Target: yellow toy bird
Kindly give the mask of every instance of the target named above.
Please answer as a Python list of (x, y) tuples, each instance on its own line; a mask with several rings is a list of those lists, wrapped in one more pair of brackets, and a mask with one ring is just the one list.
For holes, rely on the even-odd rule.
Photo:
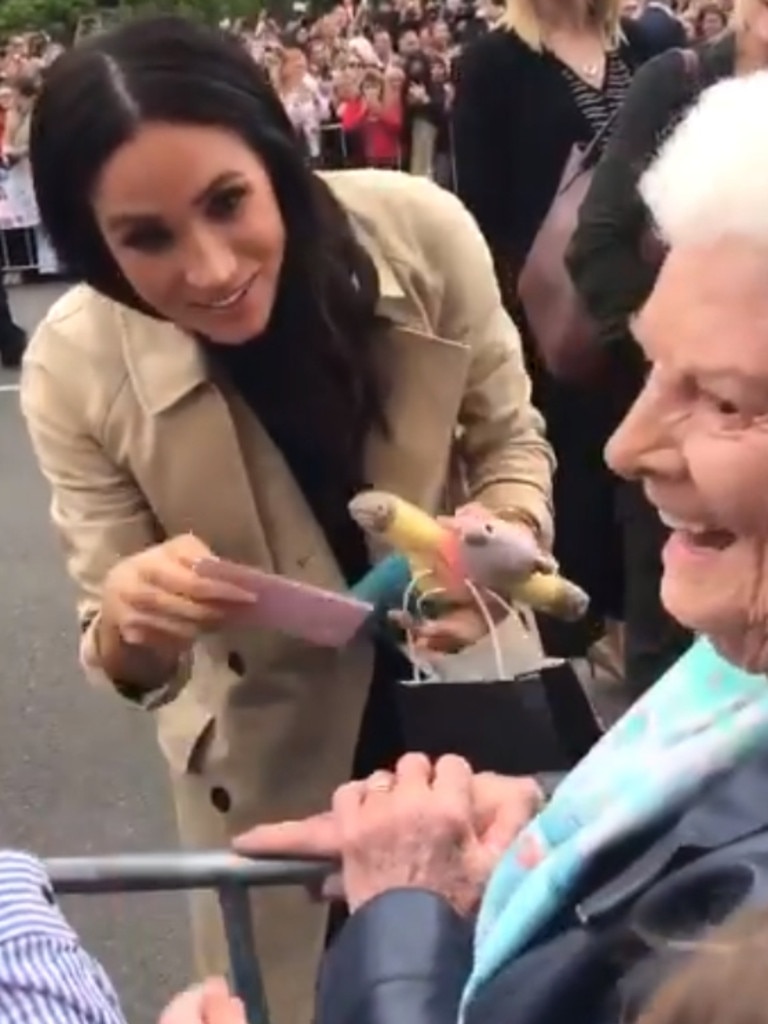
[[(468, 601), (476, 588), (498, 595), (504, 602), (523, 605), (560, 619), (571, 621), (581, 618), (588, 608), (589, 598), (582, 589), (559, 575), (552, 559), (540, 551), (530, 531), (518, 524), (499, 519), (479, 506), (470, 506), (452, 517), (438, 519), (391, 493), (373, 490), (360, 493), (349, 503), (349, 511), (355, 521), (368, 535), (382, 542), (407, 561), (412, 589), (421, 596), (454, 601)], [(378, 576), (384, 579), (386, 562)]]

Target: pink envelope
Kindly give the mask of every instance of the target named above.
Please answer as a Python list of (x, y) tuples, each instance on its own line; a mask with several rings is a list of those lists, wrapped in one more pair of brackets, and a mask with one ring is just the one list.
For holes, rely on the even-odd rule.
[(351, 641), (374, 611), (373, 605), (359, 600), (233, 562), (211, 558), (201, 560), (195, 567), (198, 574), (210, 579), (228, 582), (257, 596), (259, 601), (244, 615), (237, 620), (261, 628), (274, 630), (320, 646), (341, 648)]

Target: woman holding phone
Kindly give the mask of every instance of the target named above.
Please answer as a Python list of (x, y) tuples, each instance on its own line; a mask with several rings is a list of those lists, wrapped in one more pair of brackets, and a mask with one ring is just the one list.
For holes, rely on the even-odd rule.
[[(255, 821), (303, 817), (326, 806), (336, 785), (392, 763), (402, 751), (393, 695), (404, 666), (362, 639), (341, 650), (321, 648), (244, 624), (253, 601), (247, 591), (200, 577), (197, 561), (213, 555), (339, 592), (368, 571), (370, 555), (345, 506), (354, 493), (370, 485), (395, 492), (429, 510), (439, 509), (451, 461), (460, 463), (470, 498), (528, 525), (544, 547), (550, 542), (550, 453), (531, 402), (517, 332), (502, 309), (487, 248), (460, 202), (430, 183), (383, 171), (348, 171), (322, 177), (308, 169), (281, 103), (247, 53), (234, 42), (189, 21), (159, 17), (92, 38), (61, 57), (49, 73), (32, 120), (31, 155), (41, 218), (64, 263), (84, 282), (54, 305), (29, 345), (22, 378), (22, 404), (37, 457), (52, 490), (52, 519), (64, 541), (70, 573), (80, 590), (81, 659), (91, 677), (153, 712), (170, 773), (182, 840), (191, 847), (220, 846)], [(326, 912), (288, 889), (254, 896), (257, 942), (275, 1024), (305, 1024), (313, 1015), (315, 972), (326, 934)], [(200, 896), (193, 905), (199, 973), (216, 975), (226, 967), (226, 955), (215, 899)], [(455, 647), (481, 636), (480, 617), (462, 608), (426, 631), (425, 642)]]

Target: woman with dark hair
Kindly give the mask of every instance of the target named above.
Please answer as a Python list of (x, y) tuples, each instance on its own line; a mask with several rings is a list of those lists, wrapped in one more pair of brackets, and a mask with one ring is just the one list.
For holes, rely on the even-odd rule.
[[(211, 553), (329, 589), (342, 590), (367, 572), (370, 554), (345, 505), (365, 485), (388, 489), (436, 512), (443, 499), (450, 464), (460, 467), (468, 497), (528, 526), (547, 545), (550, 537), (550, 452), (531, 402), (517, 332), (501, 306), (489, 254), (471, 218), (456, 199), (428, 182), (385, 171), (350, 171), (322, 177), (308, 169), (280, 101), (242, 47), (189, 21), (162, 18), (136, 22), (89, 40), (65, 55), (52, 67), (33, 117), (30, 151), (43, 221), (63, 262), (84, 281), (54, 306), (30, 343), (22, 379), (22, 402), (38, 460), (51, 486), (53, 520), (65, 542), (70, 573), (80, 589), (81, 659), (88, 673), (155, 714), (185, 845), (216, 847), (255, 821), (304, 816), (326, 805), (335, 785), (392, 763), (402, 750), (393, 692), (406, 667), (363, 639), (338, 652), (242, 625), (249, 595), (200, 578), (194, 565)], [(276, 1024), (306, 1024), (313, 1014), (315, 967), (325, 939), (326, 912), (297, 891), (270, 891), (254, 898), (258, 946)], [(195, 902), (195, 934), (201, 973), (219, 973), (226, 964), (215, 902)], [(478, 616), (464, 607), (424, 630), (424, 644), (460, 646), (482, 635)]]

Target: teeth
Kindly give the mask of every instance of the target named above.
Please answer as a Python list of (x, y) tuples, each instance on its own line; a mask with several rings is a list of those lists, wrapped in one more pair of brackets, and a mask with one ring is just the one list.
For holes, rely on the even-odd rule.
[(246, 284), (226, 298), (217, 302), (213, 302), (206, 304), (207, 307), (213, 309), (224, 309), (233, 305), (242, 298), (251, 286), (252, 281), (248, 281)]
[(212, 308), (218, 308), (216, 309), (226, 308), (232, 305), (242, 297), (248, 287), (246, 285), (227, 298), (218, 302), (212, 303), (210, 304)]

